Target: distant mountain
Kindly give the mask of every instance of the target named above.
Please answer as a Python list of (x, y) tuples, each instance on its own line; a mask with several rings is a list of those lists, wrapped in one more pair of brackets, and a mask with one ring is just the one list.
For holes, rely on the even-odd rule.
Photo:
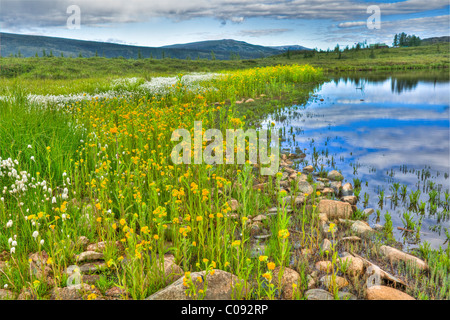
[(421, 40), (422, 44), (433, 43), (450, 42), (450, 36), (443, 36), (439, 37), (435, 37), (427, 38)]
[(65, 57), (77, 57), (80, 55), (84, 57), (90, 57), (97, 56), (111, 58), (123, 57), (124, 58), (147, 58), (151, 57), (156, 58), (162, 58), (167, 57), (183, 59), (195, 59), (199, 58), (204, 59), (210, 59), (214, 58), (222, 60), (237, 58), (246, 59), (251, 59), (265, 57), (272, 55), (279, 54), (280, 50), (273, 48), (250, 44), (245, 42), (227, 39), (222, 40), (206, 41), (160, 47), (148, 47), (127, 45), (103, 42), (79, 40), (53, 37), (15, 34), (5, 33), (0, 33), (0, 52), (1, 56), (20, 55), (26, 57), (31, 57), (36, 55), (43, 56), (45, 50), (45, 55), (61, 56), (62, 53)]
[(221, 40), (210, 40), (206, 41), (196, 42), (181, 44), (177, 44), (165, 46), (162, 48), (178, 49), (195, 50), (200, 52), (209, 53), (213, 51), (216, 56), (218, 54), (223, 55), (228, 55), (232, 53), (237, 54), (242, 58), (247, 57), (255, 58), (268, 56), (277, 54), (281, 53), (277, 49), (263, 46), (250, 44), (245, 42), (229, 39), (225, 39)]
[(287, 45), (285, 46), (270, 46), (270, 48), (273, 48), (284, 52), (289, 50), (292, 51), (310, 50), (312, 50), (312, 49), (298, 45)]

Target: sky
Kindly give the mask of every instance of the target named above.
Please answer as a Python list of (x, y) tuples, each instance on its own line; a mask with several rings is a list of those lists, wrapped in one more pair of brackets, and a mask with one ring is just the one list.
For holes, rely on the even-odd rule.
[(359, 42), (392, 44), (394, 34), (402, 32), (416, 35), (422, 38), (449, 35), (449, 0), (372, 0), (316, 0), (312, 1), (300, 0), (264, 0), (260, 1), (248, 0), (120, 0), (99, 1), (87, 0), (0, 0), (0, 32), (58, 37), (155, 47), (173, 44), (209, 40), (232, 39), (265, 46), (300, 45), (310, 48), (332, 49), (338, 44), (342, 47), (351, 46)]

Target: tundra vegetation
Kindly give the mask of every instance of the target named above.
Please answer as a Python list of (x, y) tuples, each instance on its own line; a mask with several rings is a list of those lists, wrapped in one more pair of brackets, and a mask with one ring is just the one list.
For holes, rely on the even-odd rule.
[[(191, 299), (385, 299), (393, 298), (449, 299), (450, 248), (432, 250), (424, 243), (417, 252), (405, 253), (396, 248), (389, 216), (383, 229), (374, 230), (365, 223), (368, 213), (356, 208), (356, 197), (337, 171), (319, 172), (304, 163), (305, 153), (277, 153), (280, 158), (279, 172), (272, 176), (261, 176), (258, 164), (173, 164), (170, 156), (175, 143), (171, 139), (173, 130), (184, 128), (193, 134), (194, 121), (202, 121), (203, 129), (217, 128), (226, 136), (225, 129), (261, 128), (263, 116), (287, 106), (304, 103), (324, 79), (324, 70), (312, 66), (295, 64), (306, 61), (319, 64), (320, 58), (298, 58), (290, 53), (291, 64), (255, 67), (254, 64), (271, 64), (270, 59), (257, 61), (203, 61), (202, 71), (218, 71), (214, 74), (185, 82), (186, 76), (178, 74), (170, 85), (154, 75), (142, 76), (142, 70), (152, 70), (152, 65), (165, 63), (143, 58), (142, 65), (126, 70), (122, 76), (133, 77), (115, 80), (100, 74), (98, 79), (90, 77), (95, 69), (108, 64), (126, 69), (132, 61), (97, 58), (82, 59), (40, 58), (38, 65), (30, 59), (2, 59), (2, 75), (16, 68), (18, 77), (2, 79), (0, 113), (0, 299), (166, 299), (172, 297)], [(67, 65), (77, 69), (79, 61), (90, 65), (81, 75), (71, 77)], [(50, 74), (51, 65), (63, 60), (65, 65)], [(404, 215), (406, 227), (412, 228), (410, 216)], [(170, 61), (166, 65), (170, 70), (179, 61)], [(228, 64), (234, 69), (245, 69), (221, 72)], [(163, 83), (159, 86), (148, 85), (155, 79)], [(193, 61), (183, 65), (186, 70), (195, 65)], [(203, 140), (203, 148), (207, 148), (211, 141)], [(45, 99), (50, 95), (61, 97), (57, 99)], [(275, 130), (269, 123), (267, 130)]]

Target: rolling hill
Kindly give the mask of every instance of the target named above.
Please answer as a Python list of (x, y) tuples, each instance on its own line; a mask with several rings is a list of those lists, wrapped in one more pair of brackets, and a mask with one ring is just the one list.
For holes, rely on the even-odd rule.
[(152, 47), (136, 46), (94, 41), (77, 40), (64, 38), (41, 36), (4, 33), (0, 33), (0, 52), (1, 56), (6, 57), (11, 55), (27, 57), (49, 55), (54, 56), (77, 57), (81, 55), (83, 57), (90, 57), (97, 56), (111, 58), (115, 58), (122, 57), (127, 59), (132, 58), (164, 58), (166, 57), (184, 59), (214, 59), (224, 60), (237, 58), (244, 59), (251, 59), (265, 57), (278, 54), (285, 50), (281, 49), (250, 44), (245, 42), (228, 39), (179, 44), (161, 47)]

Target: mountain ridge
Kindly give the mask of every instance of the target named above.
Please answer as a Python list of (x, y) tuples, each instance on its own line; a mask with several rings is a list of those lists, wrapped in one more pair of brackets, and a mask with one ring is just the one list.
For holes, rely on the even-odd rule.
[(165, 57), (184, 59), (215, 59), (224, 60), (240, 58), (245, 59), (261, 58), (282, 53), (285, 50), (265, 46), (250, 44), (246, 42), (232, 39), (212, 40), (156, 47), (139, 46), (98, 41), (72, 39), (66, 38), (42, 36), (5, 33), (0, 33), (0, 54), (4, 57), (12, 55), (19, 55), (25, 57), (40, 56), (47, 55), (73, 57), (81, 56), (85, 57), (102, 56), (108, 58), (117, 58), (121, 57), (129, 59), (132, 58), (167, 58)]

